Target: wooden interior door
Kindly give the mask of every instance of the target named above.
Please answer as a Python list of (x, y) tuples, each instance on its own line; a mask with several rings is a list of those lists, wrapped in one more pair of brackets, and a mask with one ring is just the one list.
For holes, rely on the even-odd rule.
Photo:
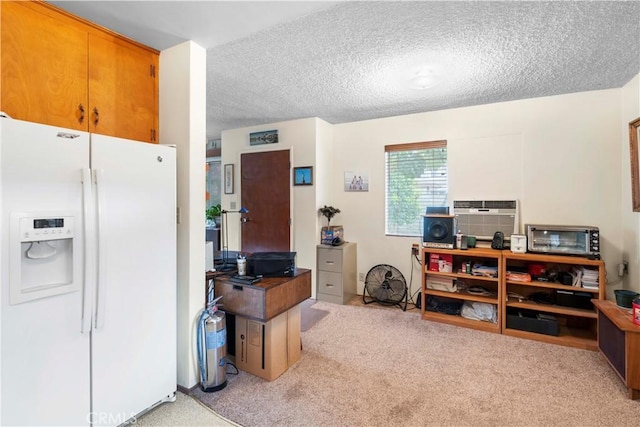
[(241, 154), (241, 194), (242, 206), (248, 209), (249, 213), (245, 214), (241, 232), (241, 247), (243, 252), (267, 252), (271, 251), (284, 252), (290, 251), (290, 150), (285, 150)]
[(157, 122), (158, 113), (157, 68), (158, 56), (150, 51), (124, 42), (108, 35), (102, 36), (91, 34), (89, 40), (89, 123), (91, 132), (140, 141), (158, 143)]
[(1, 52), (1, 84), (0, 109), (15, 119), (28, 121), (79, 130), (87, 130), (87, 117), (82, 117), (81, 109), (87, 109), (87, 32), (80, 27), (75, 26), (66, 18), (53, 14), (38, 3), (24, 2), (2, 2), (0, 6), (1, 10), (0, 40)]

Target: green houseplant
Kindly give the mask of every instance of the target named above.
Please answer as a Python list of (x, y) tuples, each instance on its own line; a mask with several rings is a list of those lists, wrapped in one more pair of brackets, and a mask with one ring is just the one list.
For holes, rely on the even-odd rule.
[(215, 225), (216, 227), (220, 227), (220, 218), (222, 210), (221, 208), (221, 204), (211, 205), (205, 212), (207, 221), (212, 221)]
[(329, 225), (331, 220), (336, 214), (341, 212), (340, 209), (330, 206), (325, 205), (317, 211), (327, 218), (327, 227), (331, 226)]
[(340, 209), (330, 206), (325, 205), (317, 211), (324, 216), (327, 220), (327, 227), (322, 227), (321, 234), (321, 244), (333, 244), (335, 239), (342, 239), (343, 234), (343, 230), (341, 226), (331, 226), (330, 224), (331, 220), (336, 214), (340, 213)]

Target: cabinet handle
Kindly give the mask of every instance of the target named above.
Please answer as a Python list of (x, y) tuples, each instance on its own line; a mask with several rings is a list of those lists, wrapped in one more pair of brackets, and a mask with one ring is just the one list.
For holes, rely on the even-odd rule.
[(334, 264), (334, 262), (332, 261), (326, 261), (326, 264)]
[(94, 126), (97, 126), (99, 122), (99, 111), (96, 106), (93, 110), (94, 114)]
[(81, 123), (83, 123), (85, 115), (85, 110), (83, 105), (81, 104), (78, 105), (79, 115), (78, 122)]
[(335, 284), (328, 283), (327, 282), (326, 287), (333, 287), (334, 285)]

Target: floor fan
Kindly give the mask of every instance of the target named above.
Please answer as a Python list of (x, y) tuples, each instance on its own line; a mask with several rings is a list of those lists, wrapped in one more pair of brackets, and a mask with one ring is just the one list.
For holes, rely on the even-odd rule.
[[(365, 278), (365, 285), (363, 295), (363, 303), (368, 304), (374, 302), (384, 305), (398, 305), (406, 311), (408, 300), (408, 295), (406, 281), (401, 272), (396, 268), (390, 265), (384, 264), (379, 264), (370, 269)], [(404, 299), (404, 307), (401, 305)]]

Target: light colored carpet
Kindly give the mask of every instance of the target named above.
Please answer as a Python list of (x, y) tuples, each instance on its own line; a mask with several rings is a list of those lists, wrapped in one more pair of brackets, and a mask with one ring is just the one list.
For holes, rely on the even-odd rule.
[(244, 426), (509, 426), (637, 426), (640, 421), (640, 402), (629, 400), (622, 382), (598, 353), (461, 328), (421, 320), (419, 312), (384, 309), (374, 304), (366, 306), (344, 306), (318, 302), (313, 307), (330, 313), (302, 335), (303, 349), (302, 359), (275, 381), (269, 382), (244, 372), (229, 378), (229, 385), (220, 392), (208, 394), (195, 390), (194, 395), (223, 416)]
[(137, 419), (133, 425), (138, 426), (152, 426), (156, 427), (163, 426), (171, 427), (188, 426), (233, 427), (238, 425), (228, 420), (217, 414), (208, 407), (197, 400), (180, 392), (176, 392), (176, 402), (164, 403)]
[(301, 303), (301, 332), (305, 332), (310, 329), (323, 318), (330, 313), (327, 311), (318, 309), (313, 306), (317, 301), (314, 299), (307, 299)]

